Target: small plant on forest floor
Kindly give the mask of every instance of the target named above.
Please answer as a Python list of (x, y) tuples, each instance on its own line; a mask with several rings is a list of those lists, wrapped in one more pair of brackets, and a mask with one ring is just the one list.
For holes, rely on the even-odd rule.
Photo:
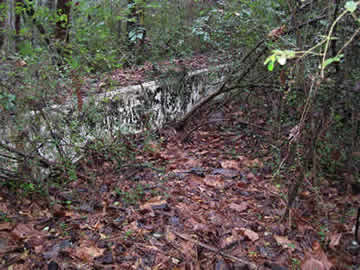
[(131, 230), (129, 230), (125, 232), (124, 237), (125, 240), (131, 238), (132, 234), (133, 236), (133, 231)]
[(8, 218), (6, 213), (0, 212), (0, 222), (10, 222), (11, 221), (10, 218)]
[(299, 269), (301, 261), (299, 259), (295, 258), (291, 258), (291, 269), (295, 270)]
[(61, 230), (63, 235), (66, 236), (70, 233), (68, 231), (69, 227), (68, 229), (68, 224), (67, 224), (63, 222), (61, 223), (60, 224), (60, 228)]
[(319, 231), (318, 232), (319, 237), (320, 235), (321, 242), (324, 242), (326, 240), (326, 236), (328, 232), (328, 228), (324, 226), (321, 226)]
[(144, 188), (142, 185), (138, 184), (135, 189), (134, 189), (130, 191), (123, 191), (119, 189), (117, 189), (115, 190), (118, 195), (121, 199), (124, 204), (129, 205), (135, 205), (144, 198), (145, 194)]
[(145, 199), (146, 195), (150, 195), (150, 197), (154, 197), (159, 195), (162, 193), (161, 191), (152, 189), (147, 185), (138, 184), (135, 188), (129, 191), (122, 191), (121, 189), (117, 188), (115, 190), (116, 194), (120, 197), (121, 201), (126, 205), (135, 205), (139, 203), (141, 201)]
[(71, 200), (66, 200), (65, 202), (64, 200), (64, 204), (69, 210), (71, 208), (72, 202)]

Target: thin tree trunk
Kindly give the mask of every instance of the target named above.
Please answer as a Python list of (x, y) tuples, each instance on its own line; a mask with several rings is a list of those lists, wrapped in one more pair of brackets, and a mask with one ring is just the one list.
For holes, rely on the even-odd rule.
[(5, 0), (0, 0), (0, 50), (4, 42), (5, 37), (4, 35), (5, 31), (6, 13), (5, 4)]
[(56, 24), (55, 35), (56, 40), (59, 42), (58, 47), (58, 53), (62, 56), (66, 58), (70, 58), (71, 56), (71, 49), (69, 45), (69, 30), (70, 22), (71, 8), (72, 0), (58, 0), (56, 10), (57, 8), (57, 15), (59, 16), (58, 20)]
[(128, 46), (131, 51), (133, 48), (132, 36), (134, 33), (136, 26), (137, 18), (135, 1), (133, 0), (128, 0), (129, 13), (127, 17), (128, 17), (126, 28), (128, 39)]
[(66, 43), (70, 42), (69, 41), (69, 37), (68, 32), (70, 18), (71, 8), (71, 0), (58, 0), (57, 5), (57, 10), (58, 16), (62, 16), (64, 15), (66, 16), (62, 18), (64, 19), (59, 19), (56, 24), (56, 28), (55, 35), (56, 39), (63, 41)]
[[(20, 49), (19, 46), (21, 40), (20, 36), (21, 24), (21, 13), (17, 11), (17, 8), (15, 8), (15, 47), (17, 51)], [(16, 7), (21, 6), (22, 4), (22, 0), (15, 0), (15, 3)]]
[[(49, 44), (50, 46), (50, 39), (45, 36), (46, 32), (45, 29), (42, 24), (37, 21), (34, 15), (35, 15), (34, 4), (32, 0), (25, 1), (21, 0), (16, 0), (15, 2), (17, 7), (23, 7), (25, 10), (26, 15), (32, 20), (32, 22), (36, 27), (42, 36), (44, 36), (44, 39), (48, 46)], [(23, 17), (25, 22), (25, 16), (24, 12), (16, 12), (15, 19), (15, 25), (16, 39), (15, 37), (16, 43), (16, 47), (17, 51), (19, 49), (19, 45), (21, 38), (20, 39), (21, 21), (21, 14)]]
[[(127, 23), (128, 46), (130, 50), (134, 50), (134, 46), (136, 43), (136, 53), (143, 53), (144, 49), (146, 33), (144, 20), (145, 18), (145, 0), (141, 3), (137, 3), (133, 0), (128, 0), (129, 11)], [(137, 35), (141, 34), (141, 38)]]
[(46, 5), (49, 9), (50, 10), (54, 10), (55, 6), (55, 0), (47, 0)]

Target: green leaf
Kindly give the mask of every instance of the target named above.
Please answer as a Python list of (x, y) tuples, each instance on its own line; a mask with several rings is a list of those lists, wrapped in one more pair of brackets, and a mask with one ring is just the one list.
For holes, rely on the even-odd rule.
[(325, 60), (323, 64), (323, 68), (325, 68), (329, 65), (334, 62), (339, 62), (343, 56), (343, 54), (340, 55), (332, 58), (330, 58)]
[(269, 71), (273, 71), (274, 67), (274, 62), (270, 62), (267, 67)]
[(264, 65), (266, 65), (270, 62), (274, 62), (276, 58), (275, 59), (275, 55), (272, 55), (270, 56), (265, 60)]
[(352, 13), (356, 10), (358, 3), (354, 1), (348, 1), (347, 3), (346, 1), (345, 7), (348, 11)]
[(267, 67), (269, 71), (273, 71), (275, 62), (276, 62), (276, 55), (274, 54), (270, 56), (265, 60), (264, 65), (267, 65)]

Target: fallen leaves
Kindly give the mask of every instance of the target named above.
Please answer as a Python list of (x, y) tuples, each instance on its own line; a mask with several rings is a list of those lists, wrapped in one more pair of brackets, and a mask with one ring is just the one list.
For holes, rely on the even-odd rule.
[(221, 164), (222, 168), (226, 169), (230, 169), (241, 170), (241, 163), (240, 165), (239, 161), (235, 160), (223, 160), (225, 161), (221, 161)]
[(296, 246), (295, 245), (292, 241), (290, 241), (287, 237), (283, 236), (274, 235), (274, 238), (279, 245), (283, 247), (281, 248), (288, 249), (291, 251), (294, 251)]
[(241, 229), (244, 235), (245, 236), (253, 242), (257, 241), (259, 239), (259, 235), (255, 232), (251, 230), (246, 228), (243, 228)]
[(140, 206), (140, 209), (144, 210), (145, 209), (150, 210), (163, 209), (167, 208), (167, 201), (162, 199), (162, 196), (157, 196), (152, 198), (148, 201)]
[(223, 189), (225, 185), (224, 181), (222, 177), (223, 176), (217, 175), (206, 175), (203, 181), (208, 186), (219, 189)]
[(335, 233), (337, 234), (332, 234), (330, 238), (330, 240), (329, 247), (334, 250), (336, 250), (337, 246), (339, 246), (341, 237), (342, 237), (342, 233)]
[[(317, 225), (295, 213), (292, 220), (297, 229), (295, 238), (287, 224), (278, 221), (287, 203), (282, 198), (285, 184), (276, 188), (272, 180), (272, 171), (268, 164), (274, 157), (268, 153), (260, 158), (244, 150), (246, 136), (219, 134), (208, 131), (200, 130), (193, 133), (193, 145), (183, 145), (175, 136), (169, 136), (167, 144), (149, 140), (131, 148), (136, 154), (135, 163), (118, 164), (109, 159), (103, 160), (97, 165), (84, 167), (80, 178), (65, 188), (51, 193), (51, 199), (57, 202), (45, 211), (38, 205), (27, 202), (20, 213), (25, 217), (11, 222), (0, 222), (0, 256), (26, 244), (30, 252), (20, 252), (20, 256), (28, 257), (34, 254), (44, 263), (56, 259), (62, 269), (77, 268), (85, 264), (91, 269), (113, 266), (117, 269), (191, 269), (236, 268), (235, 262), (242, 265), (240, 269), (255, 268), (267, 259), (272, 269), (286, 269), (293, 257), (300, 261), (302, 270), (329, 270), (335, 263), (329, 260), (327, 252), (336, 252), (342, 248), (342, 242), (351, 228), (351, 224), (341, 224), (341, 230), (328, 229), (329, 249), (324, 251), (316, 241), (310, 253), (302, 246), (303, 242), (316, 239), (318, 230)], [(303, 189), (298, 206), (301, 211), (304, 204), (314, 197), (312, 190)], [(30, 259), (22, 258), (25, 269), (33, 269)], [(0, 196), (0, 212), (8, 212), (8, 205), (3, 203)], [(334, 206), (330, 209), (336, 209), (336, 189), (331, 194)], [(46, 225), (34, 226), (35, 220), (47, 220)], [(70, 266), (60, 259), (63, 255), (72, 261)], [(86, 177), (86, 173), (92, 174), (91, 181)], [(222, 261), (214, 255), (221, 255)], [(306, 256), (301, 259), (306, 250)]]
[(272, 30), (268, 33), (268, 38), (272, 39), (273, 41), (277, 40), (280, 36), (284, 34), (285, 29), (285, 25), (283, 25), (279, 27)]
[(247, 202), (243, 202), (239, 204), (233, 203), (232, 202), (229, 206), (229, 208), (238, 212), (242, 212), (246, 210), (248, 208), (248, 204)]
[(80, 242), (78, 247), (74, 248), (72, 255), (74, 256), (85, 262), (91, 262), (97, 257), (103, 255), (104, 251), (104, 249), (97, 248), (93, 242), (91, 241), (85, 240), (81, 242)]
[(325, 253), (321, 247), (320, 243), (316, 241), (315, 240), (312, 246), (312, 252), (305, 252), (305, 257), (301, 265), (301, 269), (304, 270), (329, 270), (332, 268), (333, 264), (330, 262)]
[(17, 239), (23, 239), (21, 240), (28, 239), (33, 236), (36, 237), (44, 237), (48, 234), (44, 232), (40, 232), (34, 228), (34, 225), (30, 223), (20, 223), (15, 226), (11, 233), (11, 235)]

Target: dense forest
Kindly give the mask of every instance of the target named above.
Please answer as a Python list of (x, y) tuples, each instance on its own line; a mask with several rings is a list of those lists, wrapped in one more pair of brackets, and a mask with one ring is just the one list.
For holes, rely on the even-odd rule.
[(315, 269), (360, 269), (360, 220), (360, 56), (360, 1), (333, 0), (94, 0), (0, 0), (0, 269)]

